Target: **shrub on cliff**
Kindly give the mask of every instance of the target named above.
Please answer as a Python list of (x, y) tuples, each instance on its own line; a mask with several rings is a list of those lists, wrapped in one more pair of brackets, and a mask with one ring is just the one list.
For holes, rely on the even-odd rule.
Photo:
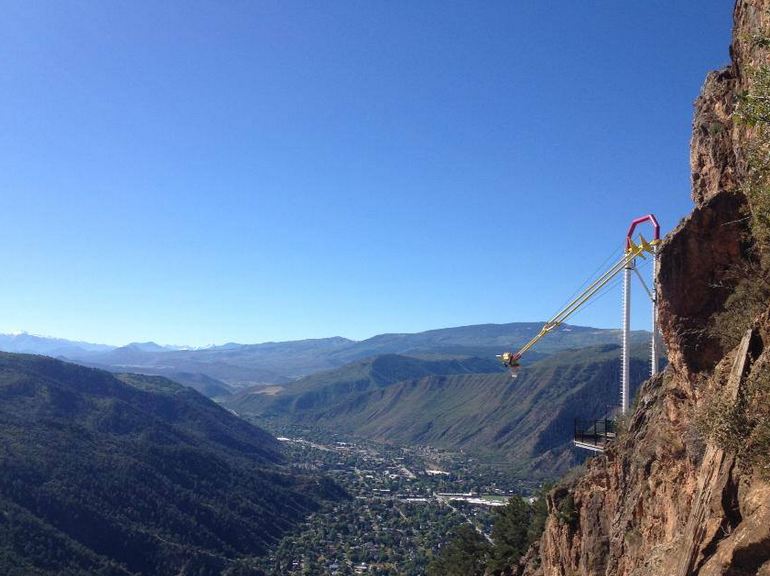
[(747, 329), (751, 327), (758, 315), (764, 312), (770, 300), (770, 268), (760, 262), (762, 258), (755, 249), (752, 259), (736, 263), (726, 276), (725, 281), (733, 284), (733, 290), (726, 300), (722, 311), (714, 315), (710, 324), (710, 332), (719, 339), (724, 350), (730, 350), (736, 346)]
[(751, 367), (750, 373), (739, 389), (735, 397), (726, 386), (708, 391), (696, 416), (696, 427), (701, 435), (720, 448), (736, 456), (738, 464), (742, 469), (770, 478), (770, 358), (761, 354)]
[[(734, 118), (747, 129), (745, 142), (748, 178), (744, 190), (749, 200), (754, 235), (761, 250), (766, 258), (770, 253), (770, 67), (766, 64), (750, 69), (750, 89), (739, 96)], [(770, 46), (770, 37), (763, 35), (752, 39), (755, 43), (766, 48)]]

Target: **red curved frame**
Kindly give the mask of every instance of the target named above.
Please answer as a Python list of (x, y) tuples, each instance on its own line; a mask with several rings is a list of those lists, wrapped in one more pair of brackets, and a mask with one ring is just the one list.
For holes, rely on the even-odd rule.
[(631, 248), (632, 236), (637, 225), (649, 221), (653, 225), (654, 235), (653, 240), (660, 240), (660, 227), (657, 220), (653, 214), (648, 214), (648, 215), (634, 219), (631, 223), (627, 233), (626, 242), (626, 248)]

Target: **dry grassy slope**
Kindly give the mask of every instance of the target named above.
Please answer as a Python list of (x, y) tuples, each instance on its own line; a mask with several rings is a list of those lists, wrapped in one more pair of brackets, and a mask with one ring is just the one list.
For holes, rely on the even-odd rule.
[[(747, 214), (748, 149), (756, 130), (735, 121), (733, 111), (739, 96), (752, 86), (751, 68), (768, 63), (768, 48), (754, 39), (770, 30), (770, 0), (738, 0), (734, 15), (735, 23), (731, 66), (708, 76), (696, 104), (691, 153), (693, 196), (696, 206), (691, 215), (667, 237), (662, 249), (659, 285), (661, 297), (660, 320), (671, 364), (664, 374), (645, 384), (627, 434), (603, 456), (593, 460), (581, 478), (552, 492), (548, 500), (551, 512), (541, 543), (514, 572), (529, 575), (686, 576), (770, 574), (770, 488), (766, 471), (750, 466), (704, 434), (696, 419), (718, 398), (743, 398), (750, 383), (766, 378), (770, 361), (766, 345), (770, 338), (770, 320), (766, 312), (743, 318), (739, 309), (729, 306), (741, 283), (734, 271), (756, 269), (749, 247), (757, 238)], [(736, 320), (731, 340), (714, 329), (727, 307)]]

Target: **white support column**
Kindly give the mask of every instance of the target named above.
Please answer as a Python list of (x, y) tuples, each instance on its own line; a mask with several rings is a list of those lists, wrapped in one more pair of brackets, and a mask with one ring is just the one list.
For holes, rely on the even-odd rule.
[(631, 286), (631, 271), (634, 265), (633, 260), (626, 265), (623, 274), (623, 316), (622, 339), (621, 383), (621, 413), (625, 415), (629, 407), (630, 354), (630, 314), (631, 294), (630, 290)]
[(652, 264), (652, 327), (651, 350), (651, 376), (655, 376), (658, 372), (658, 368), (657, 321), (657, 290), (656, 286), (657, 270), (657, 245), (653, 245)]

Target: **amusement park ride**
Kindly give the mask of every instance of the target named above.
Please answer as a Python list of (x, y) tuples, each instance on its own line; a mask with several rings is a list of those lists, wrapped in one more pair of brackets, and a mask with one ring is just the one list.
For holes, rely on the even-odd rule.
[[(651, 214), (632, 220), (625, 239), (625, 248), (623, 257), (543, 325), (541, 331), (516, 352), (506, 352), (498, 356), (502, 363), (510, 369), (513, 377), (517, 377), (522, 356), (548, 334), (561, 325), (571, 316), (590, 301), (619, 274), (623, 271), (623, 307), (620, 405), (622, 414), (627, 413), (629, 406), (631, 275), (632, 271), (637, 275), (652, 303), (651, 375), (656, 375), (658, 367), (657, 324), (657, 295), (655, 285), (657, 270), (657, 248), (660, 242), (660, 227), (654, 215)], [(592, 422), (593, 430), (575, 430), (575, 445), (590, 450), (601, 451), (607, 438), (614, 436), (614, 427), (611, 420)], [(648, 288), (636, 266), (636, 258), (646, 259), (645, 253), (650, 255), (652, 260), (652, 289)], [(653, 227), (653, 240), (648, 242), (640, 233), (638, 243), (633, 242), (633, 235), (637, 226), (648, 221)]]

